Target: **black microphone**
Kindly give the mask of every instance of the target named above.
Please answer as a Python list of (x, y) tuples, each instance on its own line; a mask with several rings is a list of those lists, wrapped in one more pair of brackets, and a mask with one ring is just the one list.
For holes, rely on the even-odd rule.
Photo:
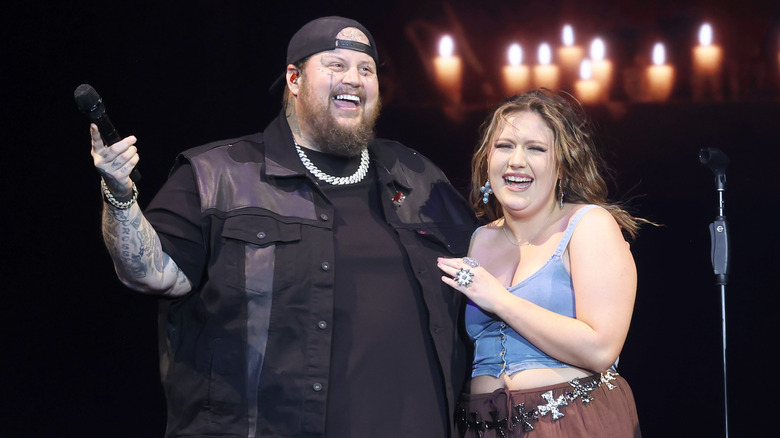
[[(107, 114), (102, 99), (94, 88), (90, 85), (86, 84), (82, 84), (77, 87), (74, 92), (74, 98), (78, 109), (87, 116), (89, 121), (96, 124), (103, 139), (105, 146), (109, 146), (121, 140), (121, 138), (114, 127)], [(129, 176), (132, 180), (137, 182), (141, 176), (139, 171), (134, 168)]]
[(725, 171), (730, 162), (727, 156), (720, 149), (714, 148), (702, 148), (699, 155), (700, 163), (710, 168), (711, 171), (715, 174), (716, 180), (716, 185), (718, 190), (725, 190), (726, 178)]
[(726, 285), (728, 281), (730, 258), (730, 247), (729, 230), (724, 211), (724, 195), (726, 183), (726, 169), (730, 162), (729, 158), (720, 149), (714, 148), (701, 148), (699, 156), (700, 162), (711, 169), (715, 176), (715, 183), (719, 198), (718, 207), (718, 214), (715, 221), (709, 225), (711, 240), (711, 258), (714, 271), (716, 275), (716, 284), (721, 285)]

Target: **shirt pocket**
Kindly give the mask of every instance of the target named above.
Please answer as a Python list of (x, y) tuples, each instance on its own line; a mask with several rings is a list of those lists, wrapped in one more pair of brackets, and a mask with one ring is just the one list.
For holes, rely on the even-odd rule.
[(270, 294), (273, 290), (274, 281), (279, 279), (274, 267), (278, 261), (276, 255), (280, 246), (299, 242), (302, 237), (301, 223), (289, 223), (281, 222), (274, 217), (253, 215), (242, 215), (226, 218), (222, 233), (222, 241), (227, 252), (226, 256), (230, 258), (229, 265), (235, 267), (228, 277), (232, 279), (230, 283), (250, 291)]
[(223, 238), (239, 240), (251, 245), (264, 246), (297, 241), (301, 239), (301, 223), (288, 223), (282, 222), (273, 217), (252, 215), (242, 215), (226, 218), (222, 232)]

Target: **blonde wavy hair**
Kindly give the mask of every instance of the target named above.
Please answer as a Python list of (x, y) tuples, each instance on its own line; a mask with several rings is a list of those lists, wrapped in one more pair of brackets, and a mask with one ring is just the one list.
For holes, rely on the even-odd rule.
[(632, 238), (636, 237), (640, 222), (648, 224), (646, 220), (632, 216), (621, 205), (607, 201), (608, 190), (604, 175), (607, 171), (606, 164), (595, 146), (591, 125), (579, 102), (567, 93), (541, 88), (523, 94), (510, 97), (499, 104), (483, 123), (480, 129), (480, 139), (472, 159), (472, 178), (470, 196), (470, 201), (478, 217), (493, 221), (503, 216), (503, 209), (494, 196), (489, 198), (487, 205), (483, 203), (480, 189), (487, 180), (488, 170), (488, 161), (495, 137), (509, 118), (518, 113), (529, 111), (541, 117), (554, 134), (554, 146), (560, 184), (556, 186), (556, 199), (563, 190), (565, 201), (573, 203), (595, 204), (603, 207), (609, 211), (624, 231)]

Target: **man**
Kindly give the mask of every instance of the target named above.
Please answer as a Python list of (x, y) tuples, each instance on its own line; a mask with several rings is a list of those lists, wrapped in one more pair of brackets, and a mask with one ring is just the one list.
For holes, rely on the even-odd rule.
[(261, 133), (202, 146), (182, 153), (164, 186), (143, 215), (135, 201), (139, 194), (128, 174), (139, 160), (132, 136), (106, 148), (92, 125), (93, 158), (102, 176), (105, 198), (103, 233), (120, 279), (130, 288), (161, 296), (160, 347), (162, 381), (168, 404), (167, 436), (278, 437), (439, 437), (451, 435), (454, 404), (466, 376), (467, 359), (456, 324), (462, 307), (457, 294), (442, 284), (436, 258), (465, 255), (475, 220), (470, 208), (433, 163), (397, 142), (372, 137), (380, 106), (376, 45), (369, 31), (354, 20), (329, 16), (308, 23), (293, 36), (288, 48), (286, 72), (274, 86), (285, 86), (284, 111)]

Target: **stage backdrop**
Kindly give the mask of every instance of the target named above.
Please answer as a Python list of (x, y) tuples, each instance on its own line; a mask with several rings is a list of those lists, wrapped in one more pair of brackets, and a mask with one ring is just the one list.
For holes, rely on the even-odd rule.
[[(733, 83), (724, 83), (722, 101), (692, 101), (690, 86), (681, 81), (666, 104), (637, 103), (628, 97), (623, 76), (617, 76), (610, 103), (588, 106), (606, 158), (614, 170), (612, 197), (627, 202), (634, 212), (661, 225), (644, 229), (631, 246), (640, 273), (636, 310), (619, 370), (633, 386), (645, 437), (724, 435), (720, 297), (710, 263), (709, 224), (718, 212), (713, 174), (697, 161), (700, 148), (720, 147), (732, 161), (727, 170), (726, 211), (732, 238), (732, 270), (727, 292), (729, 403), (732, 436), (750, 436), (768, 432), (777, 407), (769, 356), (779, 341), (775, 324), (778, 290), (771, 278), (777, 259), (776, 195), (780, 120), (777, 62), (778, 7), (768, 0), (734, 8), (724, 3), (662, 1), (633, 8), (626, 2), (430, 2), (398, 1), (369, 6), (346, 2), (285, 2), (271, 7), (264, 2), (202, 0), (186, 2), (28, 1), (4, 5), (2, 33), (3, 171), (4, 261), (0, 372), (0, 437), (155, 437), (164, 434), (165, 410), (157, 371), (156, 300), (125, 290), (116, 279), (99, 233), (100, 182), (90, 160), (88, 126), (73, 104), (72, 92), (80, 83), (90, 83), (99, 91), (120, 134), (136, 134), (141, 156), (140, 204), (144, 207), (163, 183), (177, 153), (191, 146), (259, 131), (279, 112), (279, 101), (268, 94), (267, 87), (283, 70), (287, 40), (300, 25), (317, 16), (333, 14), (353, 16), (373, 31), (384, 63), (379, 72), (385, 104), (377, 134), (402, 141), (439, 164), (464, 194), (469, 184), (469, 164), (481, 120), (502, 95), (499, 84), (507, 40), (516, 37), (530, 47), (544, 37), (557, 43), (561, 23), (571, 20), (588, 36), (605, 35), (620, 72), (630, 67), (637, 52), (657, 37), (670, 42), (670, 56), (684, 78), (690, 73), (689, 52), (698, 22), (711, 18), (730, 31)], [(471, 45), (473, 58), (464, 71), (464, 107), (446, 110), (426, 60), (440, 30), (457, 29)]]

